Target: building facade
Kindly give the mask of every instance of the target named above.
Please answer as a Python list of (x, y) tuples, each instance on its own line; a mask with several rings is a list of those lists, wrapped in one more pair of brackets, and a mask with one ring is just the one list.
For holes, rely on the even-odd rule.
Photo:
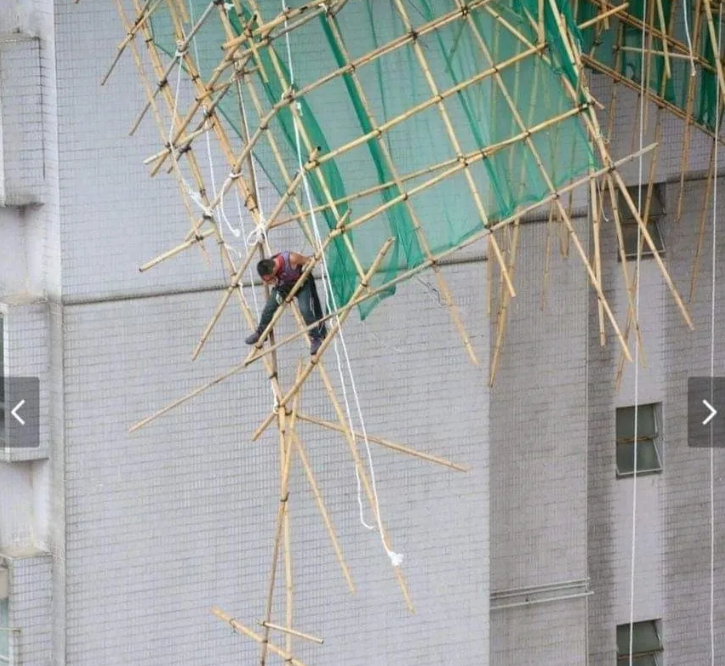
[[(190, 665), (255, 660), (259, 647), (218, 621), (209, 610), (215, 604), (253, 628), (263, 616), (278, 497), (278, 449), (273, 434), (249, 441), (273, 403), (262, 371), (255, 365), (136, 433), (127, 432), (133, 423), (232, 366), (244, 355), (242, 318), (229, 308), (198, 361), (189, 358), (226, 285), (216, 257), (189, 251), (145, 274), (137, 267), (178, 243), (189, 219), (172, 178), (149, 179), (142, 160), (159, 150), (156, 130), (146, 121), (132, 139), (126, 133), (145, 101), (131, 57), (123, 58), (107, 86), (98, 85), (124, 35), (113, 2), (21, 0), (0, 5), (0, 118), (2, 122), (2, 206), (0, 210), (0, 299), (3, 375), (40, 377), (38, 446), (32, 449), (3, 448), (0, 474), (0, 662), (18, 666)], [(629, 365), (617, 387), (619, 352), (610, 329), (607, 347), (600, 347), (597, 303), (577, 257), (545, 256), (547, 222), (532, 218), (524, 223), (507, 335), (495, 386), (487, 386), (496, 327), (486, 313), (487, 269), (483, 246), (476, 246), (443, 267), (482, 364), (471, 366), (445, 309), (425, 276), (405, 284), (366, 321), (348, 320), (346, 338), (367, 431), (470, 466), (463, 474), (373, 447), (381, 510), (402, 563), (416, 612), (408, 613), (379, 538), (360, 524), (354, 467), (341, 436), (305, 425), (299, 428), (358, 590), (349, 594), (300, 465), (293, 470), (291, 500), (295, 628), (325, 638), (324, 646), (296, 642), (295, 655), (308, 664), (426, 666), (454, 664), (604, 666), (617, 662), (617, 627), (630, 622), (633, 478), (617, 468), (617, 422), (633, 404), (653, 405), (658, 469), (638, 477), (633, 617), (645, 633), (652, 622), (662, 643), (659, 666), (710, 663), (710, 590), (714, 580), (715, 651), (724, 652), (721, 563), (710, 569), (710, 451), (686, 447), (687, 376), (710, 371), (711, 225), (707, 224), (698, 279), (688, 304), (697, 330), (689, 333), (651, 258), (642, 259), (640, 310), (646, 364), (635, 377)], [(682, 127), (669, 119), (658, 161), (666, 212), (659, 220), (669, 269), (682, 293), (688, 295), (704, 199), (708, 143), (695, 137), (682, 221), (675, 223)], [(604, 287), (620, 322), (625, 321), (627, 300), (611, 226), (604, 225)], [(637, 97), (623, 94), (614, 136), (620, 154), (626, 154), (636, 122)], [(313, 416), (334, 420), (324, 388), (315, 377), (302, 393), (302, 408)], [(282, 381), (291, 384), (301, 345), (279, 355)], [(576, 228), (590, 242), (587, 204), (577, 201)], [(722, 507), (718, 452), (714, 451), (715, 502)], [(594, 91), (605, 100), (609, 82), (594, 76)], [(715, 511), (716, 553), (725, 533)], [(329, 374), (338, 375), (334, 354), (326, 354)], [(723, 353), (716, 344), (716, 368), (725, 373)], [(636, 163), (625, 172), (628, 182), (637, 183)], [(263, 188), (264, 203), (273, 207), (274, 193)]]

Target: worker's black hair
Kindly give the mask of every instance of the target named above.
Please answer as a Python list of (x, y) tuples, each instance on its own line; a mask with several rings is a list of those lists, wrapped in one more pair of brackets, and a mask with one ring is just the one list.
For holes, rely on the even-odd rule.
[(275, 268), (275, 261), (272, 259), (264, 259), (258, 262), (257, 267), (258, 274), (262, 277), (274, 274)]

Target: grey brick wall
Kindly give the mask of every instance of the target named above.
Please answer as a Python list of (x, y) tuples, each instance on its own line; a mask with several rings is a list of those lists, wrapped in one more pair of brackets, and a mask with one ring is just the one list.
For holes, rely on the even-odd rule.
[[(255, 647), (210, 616), (209, 607), (216, 603), (251, 625), (262, 616), (277, 500), (277, 442), (272, 431), (253, 444), (248, 437), (271, 407), (271, 396), (257, 367), (221, 385), (137, 434), (126, 435), (129, 425), (237, 361), (242, 333), (235, 312), (227, 312), (205, 355), (194, 367), (186, 360), (216, 298), (210, 293), (67, 307), (64, 314), (65, 348), (67, 647), (67, 664), (158, 664), (253, 658)], [(298, 464), (294, 473), (291, 503), (297, 627), (326, 639), (324, 648), (300, 645), (299, 657), (316, 664), (443, 664), (455, 660), (483, 660), (488, 652), (487, 411), (484, 368), (468, 368), (462, 347), (455, 344), (447, 312), (415, 281), (364, 324), (351, 323), (346, 335), (368, 431), (472, 465), (467, 475), (436, 467), (377, 448), (373, 449), (382, 514), (392, 533), (392, 549), (405, 554), (404, 570), (418, 613), (408, 614), (377, 536), (359, 525), (354, 469), (341, 436), (303, 425), (300, 430), (359, 590), (350, 598)], [(447, 270), (470, 325), (483, 315), (480, 295), (467, 293), (466, 286), (483, 277), (480, 263)], [(314, 377), (304, 390), (301, 409), (324, 418), (334, 418), (319, 380)], [(288, 385), (298, 355), (307, 353), (302, 345), (279, 360), (283, 382)], [(485, 361), (487, 341), (481, 328), (474, 340)], [(333, 378), (336, 374), (333, 353), (326, 362)]]
[[(562, 260), (553, 242), (548, 288), (543, 309), (542, 300), (547, 224), (536, 223), (522, 227), (515, 283), (519, 293), (510, 306), (510, 320), (498, 376), (491, 394), (491, 587), (494, 592), (562, 583), (587, 578), (586, 550), (586, 368), (585, 364), (587, 288), (586, 276), (579, 258), (572, 255)], [(582, 598), (491, 612), (492, 664), (583, 663), (585, 648), (585, 622)], [(586, 236), (585, 224), (579, 219), (576, 228)]]

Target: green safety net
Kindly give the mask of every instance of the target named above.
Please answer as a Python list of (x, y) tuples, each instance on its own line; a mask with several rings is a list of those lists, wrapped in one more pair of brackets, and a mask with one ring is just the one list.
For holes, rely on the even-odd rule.
[[(716, 122), (715, 112), (717, 83), (715, 69), (714, 51), (703, 10), (696, 26), (695, 3), (682, 0), (685, 4), (691, 41), (697, 41), (697, 54), (711, 66), (711, 71), (696, 66), (696, 76), (691, 78), (692, 67), (687, 50), (675, 49), (672, 43), (668, 42), (669, 51), (679, 56), (669, 58), (671, 78), (666, 76), (663, 40), (645, 35), (645, 47), (653, 53), (645, 63), (646, 85), (649, 91), (683, 112), (687, 111), (688, 91), (694, 78), (691, 112), (698, 124), (714, 131)], [(608, 30), (600, 21), (582, 31), (582, 50), (604, 67), (640, 86), (642, 81), (642, 19), (660, 34), (668, 33), (683, 45), (688, 39), (680, 2), (661, 0), (665, 30), (662, 25), (656, 3), (642, 0), (630, 0), (626, 12), (629, 21), (611, 17)], [(577, 23), (580, 24), (602, 12), (600, 2), (593, 0), (584, 0), (578, 3)], [(645, 6), (648, 14), (644, 18)]]
[[(298, 170), (298, 139), (303, 162), (316, 146), (322, 158), (385, 124), (382, 140), (372, 137), (338, 153), (308, 174), (308, 196), (300, 196), (302, 207), (323, 207), (314, 217), (323, 238), (349, 210), (352, 229), (346, 234), (364, 271), (371, 265), (387, 237), (396, 241), (370, 284), (385, 290), (359, 307), (363, 319), (395, 288), (383, 288), (401, 272), (421, 265), (428, 257), (456, 247), (492, 223), (510, 216), (523, 206), (542, 201), (552, 190), (597, 166), (579, 116), (571, 112), (579, 102), (567, 91), (565, 80), (578, 90), (578, 77), (556, 24), (562, 17), (575, 39), (580, 38), (565, 0), (543, 3), (548, 47), (543, 55), (522, 55), (537, 42), (539, 0), (492, 0), (472, 10), (466, 20), (453, 16), (455, 5), (448, 0), (404, 0), (403, 5), (417, 37), (397, 48), (383, 49), (410, 33), (394, 0), (353, 0), (335, 18), (318, 16), (268, 44), (260, 44), (252, 84), (263, 108), (257, 110), (249, 89), (226, 94), (219, 108), (233, 130), (238, 132), (242, 122), (240, 96), (251, 132), (292, 83), (299, 92), (350, 61), (356, 62), (355, 72), (336, 76), (305, 93), (296, 108), (302, 124), (297, 137), (292, 110), (286, 105), (271, 119), (268, 130), (277, 147), (276, 155), (266, 137), (256, 145), (253, 155), (280, 194)], [(349, 247), (338, 236), (329, 247), (326, 255), (334, 297), (338, 308), (349, 301), (360, 281)], [(203, 80), (207, 80), (220, 60), (220, 45), (228, 39), (219, 20), (206, 21), (195, 40), (193, 53)], [(255, 3), (244, 2), (241, 17), (229, 4), (228, 16), (237, 35), (256, 14), (252, 28), (279, 15), (283, 4), (267, 0)], [(157, 45), (173, 55), (176, 48), (169, 18), (159, 13), (152, 22)], [(438, 92), (443, 93), (459, 85), (444, 101), (445, 119), (437, 104), (424, 105)], [(190, 0), (192, 22), (206, 7), (209, 0)], [(500, 65), (500, 80), (490, 74), (469, 85), (468, 79)], [(425, 28), (449, 13), (452, 20), (432, 31)], [(461, 153), (469, 157), (468, 176), (458, 159)], [(528, 128), (538, 128), (531, 136), (532, 149), (524, 139)], [(365, 55), (384, 50), (382, 57), (365, 59)], [(498, 148), (482, 160), (482, 149)], [(290, 201), (289, 214), (300, 212)], [(554, 15), (552, 4), (562, 13)]]

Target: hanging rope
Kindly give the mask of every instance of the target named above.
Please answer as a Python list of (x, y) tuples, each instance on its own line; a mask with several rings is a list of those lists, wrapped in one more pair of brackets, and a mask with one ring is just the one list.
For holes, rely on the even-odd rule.
[[(638, 435), (639, 387), (639, 340), (635, 335), (634, 376), (634, 467), (632, 501), (632, 521), (630, 571), (630, 607), (629, 630), (629, 666), (633, 666), (634, 644), (635, 592), (636, 538), (638, 463)], [(640, 77), (639, 143), (638, 172), (638, 190), (637, 203), (638, 215), (641, 216), (642, 206), (643, 166), (644, 129), (645, 98), (645, 75), (646, 21), (642, 21), (641, 48), (642, 55)], [(640, 269), (642, 233), (640, 224), (637, 224), (637, 249), (635, 275), (636, 284), (635, 307), (635, 327), (639, 321), (640, 299), (640, 286), (641, 278)], [(643, 0), (643, 17), (647, 16), (647, 0)]]
[[(721, 93), (719, 77), (716, 77), (716, 107), (714, 150), (713, 217), (713, 227), (711, 269), (711, 285), (710, 366), (711, 388), (715, 372), (715, 317), (717, 258), (717, 226), (718, 204), (718, 168), (720, 104)], [(716, 662), (715, 653), (715, 580), (714, 576), (715, 562), (715, 506), (714, 477), (714, 459), (713, 426), (711, 422), (710, 429), (709, 484), (710, 502), (710, 632), (710, 642), (711, 666), (715, 666)], [(722, 32), (722, 0), (718, 12), (717, 58), (721, 58)]]
[[(365, 444), (370, 472), (374, 501), (374, 507), (377, 524), (382, 544), (394, 567), (399, 566), (403, 560), (403, 555), (394, 552), (387, 546), (381, 519), (375, 472), (370, 446), (349, 356), (339, 319), (336, 315), (335, 319), (339, 329), (339, 336), (346, 362), (352, 390)], [(293, 112), (293, 118), (298, 164), (303, 177), (303, 185), (309, 209), (318, 250), (323, 246), (317, 222), (309, 184), (306, 172), (303, 167), (302, 151), (297, 116)], [(336, 299), (329, 280), (329, 270), (324, 251), (322, 255), (323, 272), (322, 276), (328, 310), (332, 307), (332, 311), (338, 311)], [(346, 383), (343, 375), (336, 339), (334, 345), (338, 363), (338, 369), (343, 390), (343, 394), (350, 430), (354, 431), (346, 388)], [(290, 74), (290, 85), (294, 87), (294, 69), (287, 21), (285, 19), (287, 57)], [(364, 521), (360, 476), (356, 466), (356, 474), (361, 523), (368, 529), (374, 529)], [(282, 0), (283, 11), (287, 11), (286, 1)], [(302, 107), (296, 102), (298, 113)]]

